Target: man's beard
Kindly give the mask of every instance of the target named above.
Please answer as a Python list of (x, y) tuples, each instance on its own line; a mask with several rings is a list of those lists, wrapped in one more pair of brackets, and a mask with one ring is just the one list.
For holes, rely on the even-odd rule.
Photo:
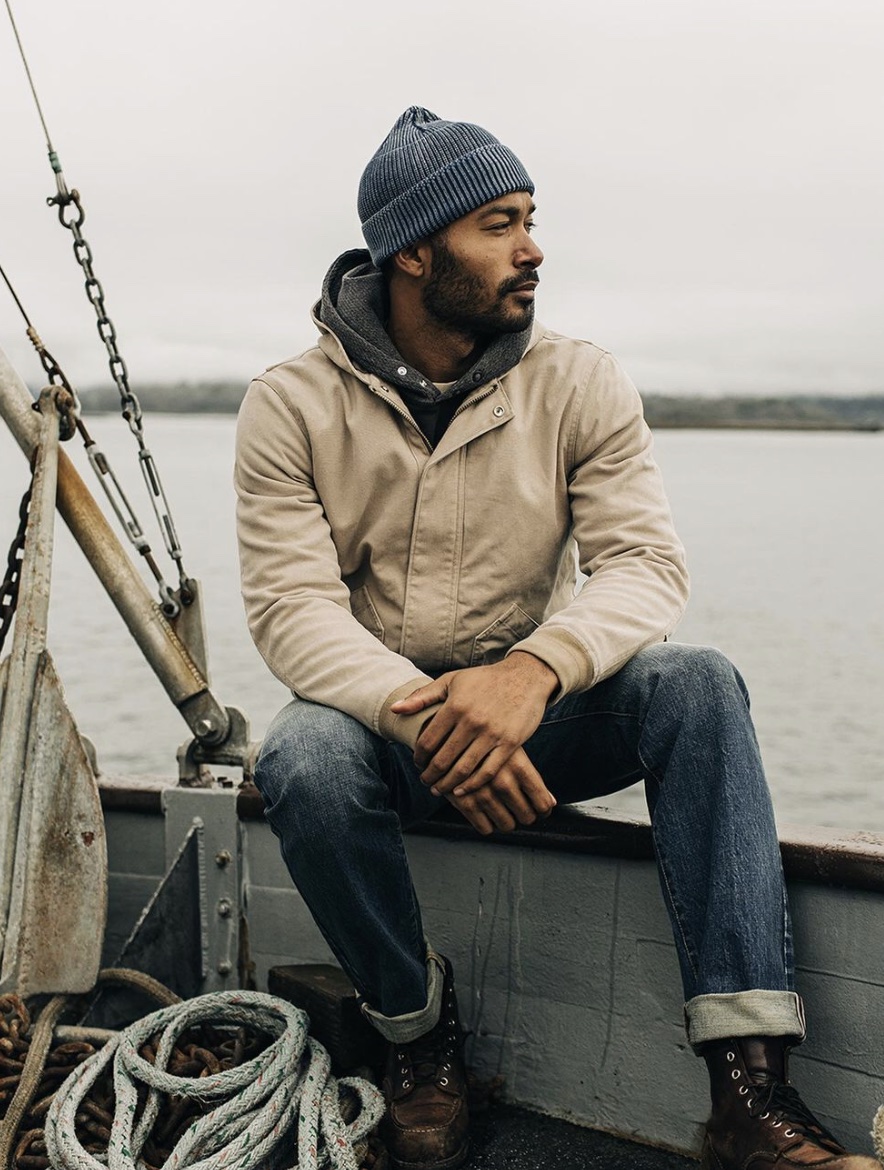
[(535, 269), (527, 269), (501, 283), (494, 294), (490, 294), (481, 278), (467, 271), (439, 237), (431, 241), (433, 261), (431, 275), (423, 290), (423, 301), (426, 311), (441, 324), (476, 335), (520, 332), (532, 323), (534, 312), (533, 302), (521, 305), (507, 304), (507, 294), (529, 281), (538, 282), (539, 277)]

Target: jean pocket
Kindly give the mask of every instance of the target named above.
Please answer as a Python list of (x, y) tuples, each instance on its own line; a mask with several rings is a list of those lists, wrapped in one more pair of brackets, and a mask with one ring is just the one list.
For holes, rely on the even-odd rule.
[(518, 642), (527, 637), (538, 627), (538, 623), (516, 604), (514, 603), (501, 615), (474, 639), (470, 666), (486, 665), (501, 660), (510, 648)]
[(383, 640), (385, 631), (379, 616), (367, 588), (363, 586), (351, 593), (350, 602), (352, 615), (371, 633), (379, 640)]

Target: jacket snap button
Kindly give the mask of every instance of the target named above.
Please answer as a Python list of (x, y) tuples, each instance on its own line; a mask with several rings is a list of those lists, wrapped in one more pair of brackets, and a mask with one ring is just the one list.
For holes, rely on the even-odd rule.
[(396, 373), (400, 376), (405, 376), (407, 373), (407, 368), (403, 366), (399, 366)]
[(504, 415), (505, 411), (505, 407), (498, 405), (493, 408), (493, 415), (498, 418)]

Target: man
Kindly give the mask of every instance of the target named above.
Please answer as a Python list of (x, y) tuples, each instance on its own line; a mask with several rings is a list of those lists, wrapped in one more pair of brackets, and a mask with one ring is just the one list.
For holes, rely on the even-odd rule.
[[(265, 739), (256, 778), (290, 873), (335, 954), (362, 996), (363, 1012), (388, 1041), (384, 1134), (395, 1166), (413, 1170), (458, 1167), (468, 1154), (467, 1107), (453, 971), (426, 942), (400, 830), (448, 801), (483, 835), (547, 816), (554, 804), (600, 796), (645, 779), (663, 895), (671, 917), (684, 985), (688, 1039), (709, 1065), (713, 1106), (701, 1163), (706, 1170), (882, 1169), (874, 1159), (849, 1155), (809, 1112), (786, 1079), (786, 1050), (805, 1035), (801, 1004), (794, 990), (790, 934), (773, 816), (742, 680), (718, 651), (667, 643), (686, 601), (687, 579), (637, 393), (612, 357), (595, 346), (551, 333), (533, 321), (542, 254), (533, 237), (533, 184), (518, 158), (485, 130), (412, 107), (400, 117), (363, 173), (358, 205), (368, 250), (345, 253), (331, 268), (315, 311), (319, 345), (255, 380), (240, 412), (236, 474), (243, 589), (252, 635), (271, 669), (298, 697), (277, 716)], [(575, 597), (574, 544), (586, 582)]]

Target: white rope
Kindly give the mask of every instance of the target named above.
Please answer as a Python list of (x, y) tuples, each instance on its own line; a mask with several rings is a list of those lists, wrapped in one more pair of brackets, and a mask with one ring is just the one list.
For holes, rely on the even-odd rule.
[[(191, 999), (160, 1010), (137, 1021), (76, 1068), (59, 1089), (47, 1116), (45, 1137), (52, 1170), (140, 1170), (140, 1154), (158, 1114), (162, 1092), (217, 1106), (188, 1127), (164, 1165), (164, 1170), (260, 1170), (272, 1166), (310, 1170), (329, 1164), (336, 1170), (359, 1170), (352, 1145), (378, 1124), (383, 1111), (383, 1098), (374, 1086), (358, 1078), (333, 1079), (326, 1050), (308, 1034), (308, 1016), (276, 996), (248, 992), (221, 992)], [(222, 1026), (243, 1025), (276, 1037), (257, 1057), (232, 1069), (200, 1078), (178, 1077), (165, 1070), (177, 1038), (190, 1026), (209, 1023)], [(106, 1163), (86, 1151), (75, 1136), (75, 1117), (90, 1088), (113, 1060), (115, 1110)], [(338, 1085), (348, 1085), (361, 1104), (358, 1116), (348, 1125), (341, 1116)], [(138, 1048), (156, 1034), (161, 1034), (155, 1066), (138, 1055)], [(138, 1084), (149, 1088), (144, 1109), (136, 1125)]]

